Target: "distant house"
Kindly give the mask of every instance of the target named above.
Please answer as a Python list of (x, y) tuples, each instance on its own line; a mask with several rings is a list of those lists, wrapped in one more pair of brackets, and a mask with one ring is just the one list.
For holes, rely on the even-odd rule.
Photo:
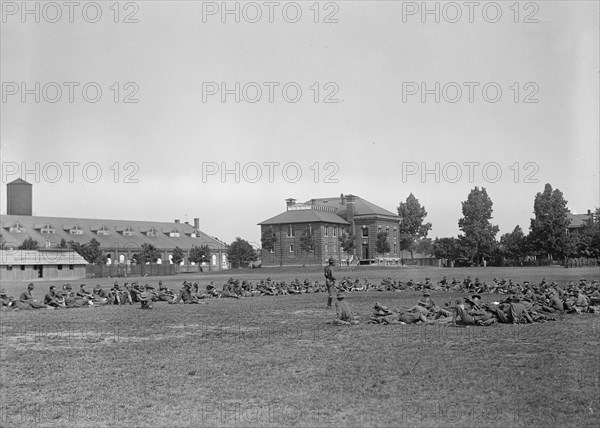
[(0, 279), (3, 281), (28, 281), (38, 279), (82, 279), (86, 277), (86, 265), (88, 264), (80, 255), (73, 251), (67, 250), (0, 250)]
[(591, 210), (587, 210), (587, 214), (578, 214), (568, 213), (566, 214), (569, 221), (568, 230), (569, 233), (576, 233), (583, 228), (592, 224), (594, 220)]
[[(272, 266), (314, 264), (323, 264), (331, 257), (340, 262), (347, 260), (354, 264), (361, 261), (370, 262), (378, 258), (399, 262), (399, 248), (398, 227), (401, 220), (399, 216), (357, 196), (341, 194), (340, 197), (312, 199), (304, 203), (296, 203), (295, 199), (286, 199), (286, 211), (260, 223), (261, 235), (272, 234), (275, 238), (275, 248), (267, 250), (263, 248), (261, 256), (263, 266)], [(345, 232), (352, 232), (356, 237), (356, 246), (352, 254), (345, 254), (341, 248), (339, 238)], [(301, 237), (307, 230), (311, 231), (316, 239), (314, 251), (307, 253), (301, 249)], [(376, 241), (378, 232), (386, 232), (391, 251), (386, 254), (377, 254)]]

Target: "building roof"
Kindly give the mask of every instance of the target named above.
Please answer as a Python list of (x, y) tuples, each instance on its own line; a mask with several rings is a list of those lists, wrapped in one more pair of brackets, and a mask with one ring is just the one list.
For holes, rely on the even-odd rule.
[(570, 222), (569, 226), (567, 227), (572, 228), (579, 228), (583, 227), (587, 224), (590, 224), (593, 220), (592, 215), (590, 214), (580, 214), (566, 213), (567, 217)]
[(217, 250), (224, 250), (226, 246), (219, 241), (196, 229), (191, 225), (184, 223), (125, 220), (69, 218), (15, 215), (2, 215), (1, 220), (1, 233), (7, 247), (16, 247), (28, 238), (35, 239), (42, 248), (48, 243), (55, 248), (63, 238), (66, 242), (73, 241), (83, 244), (88, 242), (93, 238), (100, 242), (100, 246), (104, 249), (115, 249), (136, 251), (144, 243), (152, 244), (158, 249), (172, 249), (178, 246), (185, 251), (195, 246), (207, 245), (211, 248)]
[(302, 210), (292, 210), (286, 211), (276, 216), (257, 224), (262, 225), (286, 224), (303, 223), (329, 223), (346, 225), (350, 224), (335, 213), (310, 209), (306, 209)]
[[(374, 215), (398, 217), (398, 215), (393, 213), (366, 200), (357, 196), (354, 196), (355, 200), (354, 205), (355, 205), (354, 216), (372, 216)], [(330, 206), (336, 208), (339, 216), (345, 217), (347, 213), (347, 197), (334, 197), (332, 198), (323, 198), (313, 199), (305, 203), (309, 204), (313, 204), (325, 206)]]
[(69, 250), (65, 251), (25, 250), (0, 250), (0, 265), (88, 265), (87, 261), (77, 253)]

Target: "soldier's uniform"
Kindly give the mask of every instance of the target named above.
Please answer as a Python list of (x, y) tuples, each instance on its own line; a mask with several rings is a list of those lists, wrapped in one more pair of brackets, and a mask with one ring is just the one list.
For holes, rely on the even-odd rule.
[(336, 324), (348, 325), (359, 324), (358, 318), (348, 303), (344, 299), (344, 294), (340, 293), (337, 297), (336, 305), (335, 305), (337, 317), (335, 321)]
[(325, 267), (324, 272), (325, 279), (325, 283), (328, 293), (328, 297), (327, 308), (331, 308), (332, 304), (335, 287), (335, 278), (333, 275), (333, 271), (331, 267), (335, 263), (333, 258), (328, 259), (328, 266)]

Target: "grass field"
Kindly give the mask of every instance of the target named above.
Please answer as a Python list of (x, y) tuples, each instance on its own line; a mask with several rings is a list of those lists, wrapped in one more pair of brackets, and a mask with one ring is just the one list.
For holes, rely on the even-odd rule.
[[(347, 300), (357, 309), (363, 322), (359, 326), (337, 327), (327, 323), (334, 318), (334, 311), (325, 309), (325, 294), (209, 300), (203, 305), (170, 305), (159, 302), (152, 311), (141, 311), (137, 305), (57, 310), (2, 312), (1, 382), (2, 426), (383, 426), (462, 427), (553, 426), (594, 427), (600, 426), (600, 315), (565, 315), (555, 322), (527, 325), (496, 325), (489, 327), (370, 325), (365, 323), (376, 301), (393, 308), (414, 303), (421, 294), (413, 292), (372, 292), (351, 293)], [(598, 278), (598, 269), (498, 269), (368, 268), (337, 268), (337, 275), (379, 282), (383, 277), (420, 280), (472, 276), (489, 282), (494, 276), (537, 282), (543, 277), (563, 283), (583, 277)], [(184, 278), (206, 282), (213, 279), (218, 286), (231, 276), (246, 279), (322, 279), (321, 268), (291, 269), (287, 268), (206, 273), (194, 276), (162, 278), (170, 287), (177, 287)], [(441, 304), (463, 295), (439, 292), (431, 297)], [(24, 283), (1, 284), (13, 295), (24, 287)], [(49, 283), (36, 283), (35, 295), (41, 298)], [(115, 279), (82, 281), (90, 287), (98, 283), (107, 286)], [(157, 284), (159, 278), (142, 278), (141, 283)], [(484, 295), (485, 302), (499, 298), (494, 295)]]

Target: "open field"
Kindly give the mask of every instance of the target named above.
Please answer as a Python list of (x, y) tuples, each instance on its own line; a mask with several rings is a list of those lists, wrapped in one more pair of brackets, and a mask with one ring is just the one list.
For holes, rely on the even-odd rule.
[[(326, 323), (334, 318), (334, 311), (325, 309), (326, 294), (209, 300), (203, 305), (172, 305), (157, 303), (153, 311), (143, 311), (137, 306), (112, 306), (75, 309), (1, 312), (2, 426), (385, 426), (460, 427), (553, 426), (594, 427), (600, 426), (600, 315), (562, 315), (557, 321), (538, 324), (463, 328), (439, 325), (365, 325), (375, 301), (393, 308), (414, 303), (421, 294), (414, 292), (371, 292), (351, 293), (347, 299), (358, 310), (363, 324), (350, 327), (336, 327)], [(470, 275), (486, 281), (499, 277), (536, 281), (543, 277), (563, 283), (583, 277), (598, 278), (598, 269), (528, 268), (444, 269), (422, 268), (366, 268), (336, 268), (337, 276), (367, 278), (374, 283), (385, 277), (420, 280), (429, 275), (434, 280)], [(322, 268), (290, 269), (284, 268), (217, 272), (161, 279), (175, 289), (184, 278), (221, 285), (230, 276), (254, 280), (269, 277), (276, 279), (322, 279)], [(432, 297), (439, 305), (463, 295), (433, 292)], [(108, 287), (115, 279), (83, 280), (89, 287), (99, 283)], [(35, 295), (41, 298), (49, 283), (36, 283)], [(1, 284), (13, 295), (24, 283)], [(159, 278), (144, 278), (140, 281), (156, 284)], [(498, 299), (498, 295), (483, 295), (483, 301)]]

